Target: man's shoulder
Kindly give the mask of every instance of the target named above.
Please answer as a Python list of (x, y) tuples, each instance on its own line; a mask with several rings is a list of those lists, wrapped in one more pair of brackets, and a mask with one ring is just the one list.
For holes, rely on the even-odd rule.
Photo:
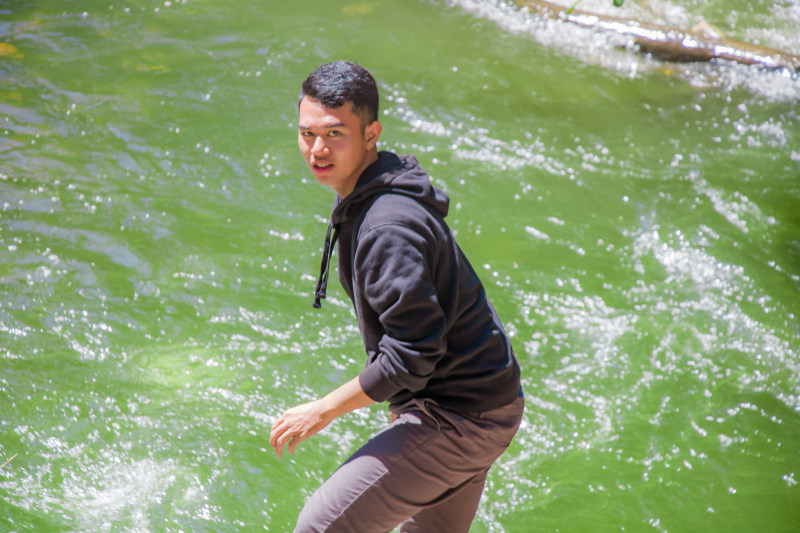
[(421, 203), (415, 199), (401, 194), (391, 193), (377, 195), (367, 210), (359, 229), (359, 235), (361, 236), (379, 229), (381, 234), (388, 235), (395, 233), (402, 228), (411, 229), (413, 233), (435, 239), (434, 235), (440, 233), (434, 229), (439, 226), (431, 212)]
[(376, 226), (396, 224), (414, 227), (421, 225), (425, 226), (430, 225), (426, 219), (432, 215), (418, 200), (402, 194), (387, 192), (377, 196), (367, 210), (362, 225), (363, 229)]

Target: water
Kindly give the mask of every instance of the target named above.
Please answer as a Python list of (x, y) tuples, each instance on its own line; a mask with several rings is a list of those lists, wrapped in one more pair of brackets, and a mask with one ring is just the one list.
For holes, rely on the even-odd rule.
[[(306, 497), (362, 441), (387, 422), (380, 405), (341, 418), (289, 456), (278, 460), (267, 444), (271, 420), (285, 408), (328, 391), (360, 370), (363, 349), (346, 296), (335, 282), (322, 313), (310, 304), (332, 194), (310, 179), (295, 145), (296, 97), (300, 81), (321, 62), (342, 57), (363, 62), (382, 83), (383, 147), (416, 154), (454, 201), (449, 221), (480, 273), (520, 355), (529, 407), (520, 434), (492, 471), (473, 531), (752, 531), (795, 532), (800, 524), (800, 215), (800, 83), (796, 75), (725, 65), (674, 67), (616, 49), (607, 39), (536, 19), (499, 2), (309, 2), (300, 9), (285, 2), (203, 0), (43, 2), (4, 1), (0, 6), (0, 464), (19, 454), (0, 470), (0, 531), (288, 531)], [(692, 23), (701, 15), (733, 36), (800, 53), (800, 3), (650, 2), (653, 13), (673, 23)]]

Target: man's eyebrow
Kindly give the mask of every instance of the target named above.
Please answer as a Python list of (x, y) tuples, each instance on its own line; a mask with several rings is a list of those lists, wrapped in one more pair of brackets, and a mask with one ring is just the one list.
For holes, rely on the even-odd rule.
[[(323, 128), (328, 128), (326, 129), (335, 128), (343, 128), (347, 126), (343, 123), (338, 122), (336, 123), (329, 123), (324, 125)], [(311, 128), (302, 124), (298, 124), (298, 129), (304, 130), (305, 129), (311, 129)]]

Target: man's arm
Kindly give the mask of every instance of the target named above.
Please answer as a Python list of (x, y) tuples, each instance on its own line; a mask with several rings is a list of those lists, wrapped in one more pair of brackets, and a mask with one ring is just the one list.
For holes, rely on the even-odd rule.
[(300, 442), (320, 431), (338, 416), (375, 403), (363, 390), (357, 376), (324, 397), (289, 409), (281, 415), (272, 428), (270, 436), (270, 443), (280, 458), (284, 447), (288, 443), (289, 454), (293, 454), (296, 447)]

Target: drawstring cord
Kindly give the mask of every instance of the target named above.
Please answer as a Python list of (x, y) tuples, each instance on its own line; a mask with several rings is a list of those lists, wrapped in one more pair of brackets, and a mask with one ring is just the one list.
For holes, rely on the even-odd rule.
[(321, 308), (321, 299), (326, 298), (326, 291), (330, 268), (330, 262), (336, 242), (338, 238), (338, 228), (334, 226), (330, 221), (326, 233), (326, 234), (319, 276), (315, 292), (315, 298), (313, 306), (316, 308)]

